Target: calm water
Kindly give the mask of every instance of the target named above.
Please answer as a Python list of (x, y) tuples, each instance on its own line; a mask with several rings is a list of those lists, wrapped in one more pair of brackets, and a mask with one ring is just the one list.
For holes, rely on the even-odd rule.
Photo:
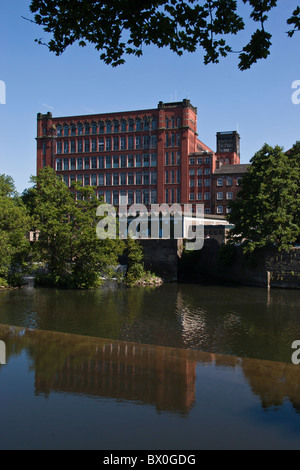
[(225, 448), (300, 449), (300, 367), (291, 363), (291, 343), (300, 337), (300, 293), (296, 291), (272, 290), (269, 294), (265, 289), (168, 284), (157, 289), (117, 289), (112, 286), (89, 292), (26, 289), (0, 293), (0, 339), (6, 344), (6, 364), (0, 366), (0, 390), (1, 416), (0, 449), (221, 449)]

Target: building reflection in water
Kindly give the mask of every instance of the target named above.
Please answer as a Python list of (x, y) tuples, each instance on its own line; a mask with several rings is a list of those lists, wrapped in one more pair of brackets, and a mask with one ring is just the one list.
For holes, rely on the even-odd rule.
[(277, 407), (289, 400), (296, 411), (300, 410), (300, 368), (292, 364), (222, 355), (172, 348), (119, 341), (113, 341), (97, 338), (38, 330), (34, 330), (0, 325), (0, 336), (6, 344), (7, 360), (8, 367), (11, 358), (20, 354), (25, 349), (30, 358), (31, 366), (35, 373), (35, 394), (47, 396), (53, 392), (84, 395), (93, 398), (105, 398), (147, 404), (156, 407), (157, 411), (187, 414), (195, 404), (196, 396), (196, 374), (198, 365), (213, 367), (216, 371), (220, 368), (240, 371), (254, 394), (259, 397), (263, 408)]

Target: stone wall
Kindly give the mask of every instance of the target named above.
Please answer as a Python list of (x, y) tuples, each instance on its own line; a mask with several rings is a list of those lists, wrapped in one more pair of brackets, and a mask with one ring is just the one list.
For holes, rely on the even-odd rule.
[(177, 281), (178, 261), (178, 253), (180, 256), (182, 240), (172, 239), (166, 240), (160, 239), (142, 239), (138, 241), (143, 248), (144, 254), (144, 262), (145, 268), (161, 277), (166, 281)]

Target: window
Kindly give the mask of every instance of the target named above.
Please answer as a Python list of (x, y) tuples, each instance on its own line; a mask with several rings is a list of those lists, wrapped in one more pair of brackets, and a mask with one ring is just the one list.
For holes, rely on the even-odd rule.
[(165, 202), (168, 203), (169, 201), (169, 192), (167, 188), (165, 191)]
[(157, 165), (157, 154), (155, 153), (153, 154), (151, 154), (151, 165), (152, 167), (156, 167)]
[(114, 132), (119, 132), (119, 121), (114, 121), (113, 128)]
[(155, 171), (151, 171), (151, 184), (157, 184), (157, 172)]
[(68, 175), (64, 175), (63, 178), (63, 180), (68, 187), (69, 185), (69, 176)]
[(76, 151), (76, 142), (75, 140), (71, 140), (70, 145), (70, 149), (71, 153), (75, 153)]
[(141, 173), (142, 172), (136, 172), (135, 176), (136, 178), (136, 184), (138, 185), (142, 184)]
[(197, 201), (202, 200), (203, 196), (202, 193), (198, 193), (197, 196), (197, 200), (199, 200)]
[(143, 138), (143, 147), (144, 149), (148, 149), (149, 147), (150, 138), (149, 135), (144, 135)]
[(127, 161), (127, 159), (126, 155), (121, 155), (121, 168), (126, 168), (127, 164), (126, 159)]
[(118, 205), (119, 203), (119, 191), (113, 191), (113, 205)]
[(98, 186), (103, 186), (104, 184), (104, 176), (101, 172), (99, 175), (98, 173)]
[(47, 145), (46, 147), (46, 142), (43, 142), (43, 155), (46, 155), (46, 149)]
[(226, 212), (228, 215), (231, 211), (231, 208), (227, 207), (226, 208)]
[(105, 176), (105, 184), (108, 186), (112, 185), (111, 184), (111, 173), (106, 173)]
[(202, 168), (198, 168), (197, 171), (197, 176), (201, 176), (203, 173)]
[(127, 124), (126, 126), (126, 122), (127, 121), (123, 120), (121, 122), (121, 132), (126, 132)]
[(194, 180), (190, 180), (189, 183), (189, 187), (194, 187), (195, 185), (195, 181)]
[(200, 165), (204, 162), (203, 161), (202, 157), (198, 157), (197, 160), (197, 164)]
[(82, 135), (83, 133), (83, 126), (80, 122), (78, 125), (78, 135)]
[(223, 178), (218, 178), (217, 181), (217, 186), (223, 186)]
[(141, 136), (136, 136), (135, 141), (135, 148), (137, 149), (141, 149)]
[(104, 138), (102, 137), (101, 136), (98, 140), (98, 151), (104, 151)]
[(96, 134), (97, 132), (97, 123), (93, 122), (92, 125), (92, 134)]
[(237, 184), (239, 187), (242, 183), (242, 179), (243, 178), (239, 177), (237, 179)]
[(132, 172), (129, 172), (128, 175), (128, 185), (133, 185), (134, 183), (134, 177)]
[(61, 171), (62, 169), (62, 160), (63, 159), (60, 158), (56, 159), (56, 169), (57, 171)]
[(199, 179), (197, 181), (197, 187), (202, 187), (202, 181), (203, 180)]
[(217, 200), (223, 200), (223, 192), (218, 192), (217, 195)]
[(114, 151), (119, 150), (119, 137), (114, 137), (113, 140), (113, 149)]
[(130, 150), (134, 149), (134, 140), (133, 136), (128, 136), (128, 149)]
[(90, 159), (89, 157), (85, 157), (84, 160), (84, 167), (85, 171), (86, 169), (90, 169)]
[(63, 161), (63, 170), (65, 171), (69, 170), (69, 160), (68, 158), (64, 158)]
[(142, 123), (141, 119), (137, 119), (136, 122), (136, 131), (141, 131), (142, 129)]
[(57, 126), (57, 137), (62, 137), (62, 126)]
[(132, 168), (133, 166), (134, 168), (134, 155), (130, 154), (129, 154), (127, 158), (127, 163), (128, 167)]
[(143, 154), (143, 167), (148, 167), (149, 165), (149, 154)]
[(84, 175), (84, 186), (89, 186), (90, 184), (90, 175)]
[(157, 122), (156, 118), (153, 118), (151, 122), (151, 129), (153, 130), (157, 129)]
[(79, 153), (83, 152), (83, 144), (82, 140), (78, 140), (77, 143), (77, 152)]
[(150, 190), (147, 189), (143, 190), (143, 204), (149, 204), (149, 191)]
[(91, 157), (91, 168), (93, 169), (97, 169), (97, 158), (95, 157)]
[(122, 186), (126, 185), (126, 173), (120, 173), (120, 183)]
[(84, 142), (84, 150), (85, 152), (89, 152), (90, 150), (90, 143), (89, 139), (85, 139)]
[(83, 178), (82, 175), (77, 175), (76, 179), (79, 184), (82, 185)]
[(111, 204), (111, 191), (105, 191), (105, 201), (109, 204)]
[(140, 204), (142, 203), (141, 196), (141, 190), (136, 190), (135, 193), (136, 200), (136, 204)]
[(118, 168), (119, 166), (119, 156), (113, 156), (113, 168)]
[(226, 185), (228, 186), (232, 186), (233, 184), (233, 178), (231, 177), (227, 177), (226, 181)]
[(109, 133), (111, 132), (111, 123), (112, 122), (108, 121), (106, 123), (106, 132)]
[(211, 160), (210, 157), (205, 157), (205, 159), (204, 163), (206, 164), (210, 164)]
[(195, 200), (195, 194), (194, 193), (190, 193), (189, 195), (189, 199), (191, 200)]
[(104, 158), (103, 156), (99, 156), (98, 159), (98, 168), (103, 169), (104, 167)]
[(87, 123), (85, 125), (85, 134), (88, 135), (90, 134), (90, 125), (91, 124)]
[(73, 125), (71, 125), (71, 135), (74, 136), (76, 135), (76, 127), (73, 123)]
[(165, 171), (165, 183), (169, 183), (169, 171)]
[(72, 170), (76, 170), (76, 160), (75, 158), (71, 158), (70, 161), (70, 169)]
[(148, 172), (143, 172), (143, 184), (145, 185), (149, 185), (149, 172), (147, 171)]
[(196, 164), (195, 163), (195, 158), (190, 158), (189, 160), (189, 164), (192, 165)]
[(205, 192), (204, 195), (204, 200), (210, 200), (210, 193), (209, 192)]
[(92, 139), (91, 142), (91, 151), (93, 152), (97, 151), (97, 146), (96, 139)]
[(194, 169), (190, 169), (189, 171), (189, 175), (192, 176), (196, 175), (195, 174), (195, 170)]
[(105, 126), (103, 121), (100, 121), (99, 124), (99, 133), (104, 133), (105, 127)]
[(84, 158), (80, 157), (78, 158), (77, 159), (77, 169), (82, 170), (83, 168), (83, 159)]
[(180, 146), (180, 133), (177, 133), (176, 136), (176, 145), (179, 146)]
[(149, 120), (148, 118), (144, 118), (144, 124), (143, 122), (144, 130), (147, 131), (149, 130)]
[(110, 168), (112, 167), (111, 156), (106, 156), (105, 158), (106, 168)]
[(177, 170), (177, 184), (181, 183), (180, 182), (180, 170)]
[(114, 173), (113, 176), (113, 184), (114, 186), (119, 185), (119, 175), (118, 173)]
[(129, 190), (128, 193), (128, 204), (131, 205), (134, 203), (134, 195), (133, 190)]
[(67, 153), (69, 153), (69, 143), (68, 141), (64, 141), (64, 151), (65, 155)]
[(110, 151), (111, 149), (111, 138), (109, 137), (105, 139), (105, 149), (106, 151)]
[(134, 121), (131, 119), (130, 118), (128, 125), (128, 129), (130, 132), (134, 131)]
[(151, 135), (151, 139), (150, 144), (151, 148), (157, 148), (157, 135)]
[(204, 186), (208, 187), (209, 185), (210, 187), (210, 179), (204, 179)]
[(96, 174), (92, 174), (91, 177), (91, 186), (97, 186), (97, 178)]
[(121, 136), (120, 139), (120, 149), (122, 150), (126, 150), (126, 138), (125, 136)]
[(141, 162), (142, 156), (139, 154), (138, 153), (135, 157), (136, 161), (135, 166), (137, 167), (141, 167), (142, 163)]
[(68, 136), (69, 134), (69, 127), (70, 126), (66, 125), (64, 127), (64, 136)]
[(165, 164), (166, 166), (169, 165), (169, 152), (166, 152), (165, 155)]
[(223, 206), (217, 206), (217, 214), (222, 214), (223, 212)]
[(232, 200), (233, 198), (233, 192), (227, 192), (226, 195), (226, 199), (228, 200)]
[(204, 171), (204, 175), (210, 175), (210, 168), (205, 168)]

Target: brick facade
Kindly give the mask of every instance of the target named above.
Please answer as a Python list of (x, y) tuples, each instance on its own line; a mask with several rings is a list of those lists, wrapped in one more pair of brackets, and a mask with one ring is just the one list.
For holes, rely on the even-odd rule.
[(186, 99), (180, 102), (159, 103), (157, 108), (142, 110), (80, 116), (62, 117), (53, 117), (51, 113), (37, 115), (37, 173), (43, 166), (50, 166), (59, 174), (70, 188), (73, 181), (81, 180), (83, 185), (91, 185), (95, 187), (98, 197), (117, 206), (124, 195), (129, 205), (136, 203), (150, 204), (159, 203), (204, 204), (206, 213), (214, 213), (213, 174), (224, 162), (232, 166), (239, 166), (239, 135), (235, 132), (217, 133), (217, 152), (215, 152), (198, 139), (197, 128), (197, 109)]

